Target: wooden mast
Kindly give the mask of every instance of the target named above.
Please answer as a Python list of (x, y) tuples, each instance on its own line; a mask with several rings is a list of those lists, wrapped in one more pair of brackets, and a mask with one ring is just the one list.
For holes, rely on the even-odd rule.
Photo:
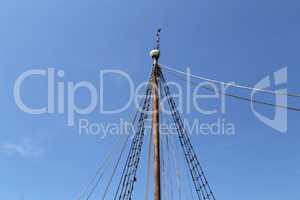
[(153, 70), (152, 83), (151, 81), (152, 87), (153, 103), (152, 124), (153, 135), (154, 153), (154, 200), (160, 200), (161, 198), (161, 184), (160, 177), (161, 179), (160, 168), (160, 144), (159, 123), (159, 105), (158, 84), (158, 72), (159, 68), (158, 61), (160, 53), (159, 50), (159, 34), (160, 30), (158, 30), (157, 35), (157, 47), (150, 52), (151, 56), (153, 60)]

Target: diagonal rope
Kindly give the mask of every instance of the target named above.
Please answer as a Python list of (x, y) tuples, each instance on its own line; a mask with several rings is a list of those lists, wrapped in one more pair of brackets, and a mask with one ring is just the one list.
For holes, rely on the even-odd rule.
[[(181, 182), (181, 176), (180, 167), (178, 166), (179, 164), (178, 158), (175, 151), (175, 145), (176, 145), (173, 139), (173, 137), (174, 136), (169, 136), (169, 133), (167, 133), (167, 141), (170, 141), (167, 143), (170, 143), (170, 149), (172, 150), (172, 154), (174, 158), (174, 165), (176, 173), (176, 181), (178, 193), (178, 199), (181, 200), (182, 193)], [(172, 139), (170, 139), (171, 137)]]
[[(89, 200), (92, 195), (96, 189), (103, 177), (105, 173), (103, 172), (105, 171), (103, 171), (98, 178), (96, 182), (88, 194), (87, 198), (85, 199), (88, 200)], [(106, 164), (107, 167), (111, 162), (111, 158)]]
[[(165, 127), (165, 132), (162, 132), (163, 135), (165, 139), (165, 145), (167, 149), (167, 152), (168, 162), (171, 167), (173, 166), (175, 171), (175, 176), (170, 176), (170, 174), (169, 175), (170, 182), (169, 183), (171, 189), (170, 191), (171, 195), (171, 199), (174, 199), (173, 194), (175, 194), (175, 192), (171, 190), (175, 188), (172, 187), (173, 184), (172, 183), (176, 183), (178, 194), (178, 199), (181, 200), (181, 195), (180, 170), (178, 167), (178, 158), (175, 151), (175, 144), (171, 142), (169, 138), (171, 137), (173, 140), (173, 138), (170, 134), (169, 130), (170, 122), (167, 116), (166, 119), (167, 119), (166, 122), (168, 124), (164, 124), (163, 112), (162, 108), (161, 110), (161, 125)], [(159, 87), (161, 103), (163, 103), (164, 98), (166, 98), (166, 96), (164, 95), (162, 83), (160, 80), (158, 84), (160, 86)], [(172, 177), (176, 178), (177, 179), (173, 182)], [(161, 108), (165, 105), (161, 104), (160, 107)], [(173, 156), (173, 159), (170, 159), (170, 156)], [(171, 171), (172, 170), (168, 170), (169, 172), (170, 173)], [(173, 163), (170, 162), (173, 161)]]
[(160, 64), (160, 67), (173, 72), (183, 75), (188, 76), (202, 80), (203, 80), (214, 83), (222, 84), (224, 85), (233, 87), (243, 89), (265, 93), (271, 94), (274, 95), (280, 95), (294, 97), (300, 97), (300, 94), (288, 93), (277, 92), (275, 91), (263, 89), (252, 87), (235, 84), (212, 79), (197, 75), (189, 74), (183, 71), (169, 67), (165, 65)]
[(165, 145), (163, 143), (163, 137), (161, 137), (160, 143), (161, 147), (160, 150), (161, 155), (162, 169), (161, 173), (162, 179), (161, 178), (162, 184), (162, 192), (163, 190), (162, 194), (163, 198), (161, 199), (166, 199), (166, 200), (170, 199), (169, 196), (169, 191), (168, 193), (169, 185), (167, 183), (168, 174), (168, 170), (166, 170), (167, 161), (166, 163), (165, 158)]
[(127, 135), (123, 145), (120, 153), (116, 164), (113, 170), (113, 172), (109, 180), (107, 187), (106, 186), (105, 191), (102, 197), (102, 200), (104, 200), (106, 196), (112, 182), (113, 178), (115, 175), (116, 171), (118, 167), (123, 154), (127, 145), (129, 139), (129, 135)]
[[(112, 158), (114, 151), (110, 151), (110, 152), (106, 157), (102, 163), (100, 165), (95, 174), (90, 181), (78, 196), (76, 199), (79, 200), (83, 198), (87, 193), (90, 186), (96, 181), (96, 184), (100, 182), (100, 181), (103, 176), (103, 171), (110, 162)], [(118, 143), (118, 141), (116, 141), (113, 146), (114, 148)], [(95, 188), (95, 184), (94, 186), (91, 188)], [(92, 189), (93, 192), (96, 189)], [(90, 196), (91, 190), (90, 193), (87, 195)]]
[(147, 154), (147, 160), (146, 177), (146, 187), (145, 196), (145, 200), (149, 200), (150, 184), (150, 169), (151, 155), (152, 139), (153, 134), (152, 125), (151, 127), (148, 141)]
[[(275, 107), (283, 109), (285, 109), (300, 112), (300, 108), (289, 106), (281, 105), (267, 102), (255, 99), (253, 99), (246, 97), (239, 96), (231, 93), (226, 93), (219, 91), (217, 92), (221, 95), (229, 96), (229, 97), (244, 101), (251, 102), (256, 104), (268, 106)], [(175, 74), (172, 74), (173, 76), (182, 81), (188, 82), (187, 81), (187, 80), (180, 77)], [(209, 87), (205, 86), (200, 86), (203, 88), (210, 91), (215, 92), (215, 90)], [(190, 83), (194, 85), (198, 85), (199, 84), (195, 82), (191, 80), (190, 79)]]

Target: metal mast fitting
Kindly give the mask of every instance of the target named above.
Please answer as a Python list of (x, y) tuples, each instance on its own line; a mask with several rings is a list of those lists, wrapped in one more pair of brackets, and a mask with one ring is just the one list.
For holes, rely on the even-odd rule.
[(157, 61), (159, 59), (160, 55), (160, 49), (159, 51), (160, 47), (160, 35), (161, 29), (159, 29), (157, 30), (156, 39), (156, 47), (154, 47), (154, 48), (150, 53), (150, 57), (151, 55), (152, 59)]
[(160, 28), (157, 32), (156, 48), (154, 48), (150, 53), (151, 58), (152, 56), (153, 62), (153, 74), (151, 83), (152, 85), (153, 104), (152, 123), (153, 136), (154, 154), (154, 200), (160, 200), (161, 198), (161, 183), (160, 178), (161, 180), (160, 173), (160, 144), (159, 123), (159, 106), (158, 85), (158, 80), (159, 68), (158, 61), (160, 54), (159, 48), (160, 46), (159, 41), (160, 43), (160, 33), (161, 29)]

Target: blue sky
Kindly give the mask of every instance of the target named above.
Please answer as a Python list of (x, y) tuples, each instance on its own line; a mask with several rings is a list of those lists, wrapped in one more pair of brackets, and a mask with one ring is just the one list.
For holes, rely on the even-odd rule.
[[(283, 67), (288, 65), (288, 84), (284, 86), (291, 92), (300, 92), (299, 85), (300, 62), (299, 58), (300, 38), (299, 15), (300, 3), (295, 0), (266, 0), (243, 1), (239, 0), (217, 1), (213, 0), (161, 1), (121, 1), (111, 0), (61, 1), (57, 0), (29, 1), (3, 0), (0, 4), (0, 108), (2, 115), (0, 139), (0, 199), (15, 200), (22, 198), (33, 200), (61, 200), (74, 199), (84, 184), (88, 181), (115, 141), (122, 139), (118, 137), (109, 137), (103, 140), (93, 136), (79, 136), (77, 127), (67, 127), (67, 114), (30, 115), (21, 111), (15, 104), (13, 94), (14, 82), (20, 74), (29, 69), (45, 69), (49, 67), (64, 70), (65, 78), (58, 80), (63, 82), (88, 80), (95, 85), (99, 84), (99, 70), (108, 69), (117, 69), (128, 73), (137, 84), (147, 79), (152, 65), (148, 53), (154, 45), (154, 36), (157, 28), (163, 28), (161, 46), (162, 55), (159, 62), (183, 70), (189, 66), (193, 73), (225, 81), (233, 81), (247, 85), (255, 85), (259, 80)], [(271, 199), (275, 200), (290, 199), (299, 199), (300, 157), (299, 114), (292, 111), (288, 113), (288, 131), (284, 135), (265, 125), (254, 116), (248, 103), (227, 99), (226, 113), (209, 116), (204, 116), (195, 112), (183, 116), (189, 119), (196, 119), (209, 122), (221, 117), (236, 125), (236, 134), (232, 136), (198, 136), (193, 138), (193, 143), (206, 172), (217, 199), (230, 200), (234, 199), (253, 200)], [(46, 85), (44, 77), (28, 80), (22, 90), (23, 100), (34, 106), (43, 106), (47, 100)], [(108, 83), (105, 87), (105, 100), (107, 108), (113, 108), (125, 101), (128, 96), (128, 87), (126, 82), (115, 77), (108, 77)], [(129, 119), (130, 109), (117, 115), (106, 115), (95, 112), (83, 117), (95, 122), (118, 122), (119, 118)], [(83, 91), (78, 96), (78, 104), (84, 106), (89, 102), (88, 94)], [(137, 186), (136, 199), (143, 199), (143, 186)], [(271, 115), (273, 108), (257, 106), (261, 112)], [(289, 105), (300, 106), (298, 99), (289, 99)], [(250, 94), (237, 90), (231, 91), (243, 95)], [(144, 174), (146, 168), (141, 168), (139, 173)], [(168, 80), (177, 80), (166, 74)], [(204, 102), (208, 106), (212, 106), (211, 102)], [(265, 99), (273, 102), (272, 98)]]

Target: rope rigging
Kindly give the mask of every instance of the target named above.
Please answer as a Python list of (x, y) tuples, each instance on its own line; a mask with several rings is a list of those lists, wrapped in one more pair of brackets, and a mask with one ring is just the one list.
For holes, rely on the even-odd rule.
[[(220, 95), (224, 95), (229, 97), (243, 101), (251, 102), (256, 104), (268, 106), (275, 107), (283, 109), (291, 110), (293, 111), (300, 112), (300, 108), (289, 106), (281, 105), (273, 103), (271, 103), (259, 100), (252, 98), (244, 97), (240, 96), (230, 93), (225, 92), (217, 91)], [(172, 71), (171, 71), (170, 75), (171, 74), (178, 79), (186, 82), (187, 80), (180, 77)], [(200, 87), (213, 92), (216, 92), (213, 88), (206, 86), (203, 85)], [(199, 84), (195, 82), (191, 80), (190, 79), (190, 83), (194, 85), (198, 85)], [(281, 93), (277, 93), (276, 94), (289, 96), (293, 95), (293, 94), (288, 95), (288, 94)], [(274, 94), (276, 93), (271, 93)], [(292, 96), (294, 97), (296, 96)]]
[(162, 188), (163, 194), (162, 192), (163, 199), (170, 199), (169, 196), (169, 187), (166, 186), (168, 186), (166, 182), (167, 182), (168, 174), (167, 175), (168, 170), (166, 170), (165, 154), (164, 151), (165, 153), (165, 148), (162, 142), (162, 140), (160, 141), (161, 143), (161, 147), (163, 147), (159, 150), (161, 150), (161, 154), (162, 170)]
[(246, 86), (236, 84), (212, 79), (197, 75), (190, 74), (180, 70), (172, 68), (168, 66), (160, 64), (160, 67), (172, 72), (174, 72), (182, 75), (189, 76), (195, 78), (213, 83), (216, 83), (224, 85), (242, 89), (246, 89), (251, 91), (255, 91), (259, 92), (264, 93), (275, 95), (280, 95), (299, 98), (300, 96), (300, 94), (290, 93), (283, 93), (270, 90)]
[[(156, 200), (194, 199), (194, 195), (199, 200), (215, 200), (215, 196), (208, 182), (191, 141), (191, 137), (185, 128), (184, 122), (173, 97), (169, 86), (162, 72), (162, 68), (179, 79), (185, 81), (190, 81), (194, 86), (199, 84), (193, 81), (196, 79), (209, 82), (246, 90), (252, 92), (251, 98), (241, 96), (223, 91), (215, 91), (214, 87), (204, 86), (200, 87), (209, 91), (219, 93), (222, 97), (227, 96), (240, 100), (262, 105), (300, 112), (300, 108), (263, 101), (252, 98), (254, 92), (289, 97), (300, 98), (300, 94), (275, 91), (256, 87), (252, 87), (226, 82), (192, 74), (163, 65), (158, 62), (160, 55), (160, 35), (161, 29), (158, 29), (156, 36), (156, 44), (154, 49), (149, 53), (153, 60), (153, 67), (150, 73), (150, 77), (147, 83), (144, 95), (135, 114), (132, 124), (134, 128), (133, 132), (134, 136), (128, 149), (127, 156), (123, 158), (123, 156), (129, 141), (129, 135), (127, 135), (122, 145), (116, 161), (114, 165), (106, 186), (101, 200), (105, 200), (122, 159), (124, 159), (125, 163), (120, 174), (120, 179), (117, 185), (113, 200), (132, 200), (134, 186), (136, 185), (137, 179), (137, 173), (142, 154), (147, 120), (150, 114), (152, 114), (152, 125), (148, 140), (146, 164), (146, 180), (145, 200), (149, 200), (150, 182), (151, 153), (153, 150), (154, 186), (154, 193), (153, 198)], [(86, 188), (79, 196), (77, 200), (81, 200), (84, 197), (89, 200), (99, 184), (107, 173), (106, 170), (112, 161), (112, 155), (114, 151), (110, 151), (103, 164), (97, 169), (96, 174)], [(167, 114), (173, 121), (177, 132), (176, 139), (170, 136), (169, 131), (171, 130), (169, 120), (165, 135), (160, 133), (161, 128), (160, 123), (164, 123), (163, 113), (161, 108), (160, 99), (164, 99), (161, 102), (166, 104), (169, 109)], [(184, 187), (180, 184), (187, 181), (190, 191), (184, 193)], [(187, 80), (177, 75), (181, 75), (194, 78)], [(179, 156), (179, 151), (177, 145), (181, 147), (182, 152)], [(184, 170), (180, 169), (184, 163)], [(152, 105), (153, 112), (149, 111)], [(186, 181), (180, 179), (186, 178)], [(194, 185), (194, 191), (191, 189)], [(184, 162), (180, 162), (183, 158)], [(185, 171), (186, 175), (182, 175)], [(162, 168), (160, 164), (162, 161)]]
[[(118, 166), (122, 156), (125, 150), (125, 148), (127, 144), (129, 139), (129, 135), (127, 135), (126, 138), (124, 145), (122, 148), (122, 150), (120, 154), (116, 165), (111, 176), (108, 184), (103, 195), (102, 200), (104, 200), (108, 191), (109, 188), (112, 182), (113, 177), (114, 177)], [(139, 104), (139, 106), (137, 110), (133, 119), (133, 123), (131, 124), (135, 124), (139, 111), (139, 109), (141, 106), (143, 102), (142, 99)], [(150, 84), (147, 84), (146, 93), (147, 93), (149, 85)], [(150, 76), (151, 78), (151, 73)]]
[[(112, 156), (117, 150), (115, 151), (108, 151), (110, 152), (101, 164), (99, 168), (97, 170), (94, 176), (89, 183), (78, 196), (76, 199), (79, 200), (83, 198), (85, 196), (87, 196), (86, 200), (90, 199), (90, 198), (93, 194), (101, 181), (104, 175), (104, 170), (111, 162)], [(108, 184), (105, 189), (105, 191), (101, 199), (105, 199), (107, 193), (112, 182), (112, 180), (115, 175), (117, 168), (119, 165), (122, 156), (129, 140), (129, 135), (127, 135), (122, 145), (116, 144), (119, 142), (115, 142), (114, 146), (112, 144), (113, 149), (117, 146), (122, 146), (121, 150), (119, 154), (118, 159), (114, 167), (113, 166), (113, 171), (109, 180)], [(136, 124), (137, 117), (140, 111), (138, 108), (135, 112), (132, 122), (133, 125)], [(143, 103), (142, 99), (139, 103), (139, 109)], [(90, 186), (91, 188), (88, 194), (87, 193), (89, 189)], [(149, 86), (149, 84), (147, 84), (147, 89)]]
[(141, 151), (143, 142), (145, 126), (145, 123), (148, 116), (149, 107), (150, 107), (151, 90), (151, 86), (152, 85), (148, 84), (146, 89), (146, 93), (145, 98), (142, 109), (140, 112), (140, 115), (138, 123), (137, 131), (133, 139), (133, 140), (126, 162), (125, 167), (124, 167), (121, 179), (119, 183), (117, 191), (115, 195), (115, 200), (117, 199), (121, 200), (122, 199), (130, 200), (131, 198), (134, 184), (136, 181), (136, 174), (140, 158)]
[[(170, 136), (173, 140), (173, 136), (169, 133), (170, 122), (168, 118), (169, 114), (164, 115), (164, 113), (162, 109), (164, 105), (164, 101), (163, 101), (166, 97), (164, 94), (162, 83), (160, 80), (158, 84), (159, 88), (159, 93), (161, 101), (160, 106), (161, 127), (162, 139), (161, 143), (165, 145), (161, 145), (161, 146), (166, 148), (166, 150), (162, 152), (162, 156), (163, 159), (164, 154), (164, 152), (166, 152), (166, 156), (168, 160), (168, 174), (167, 178), (163, 176), (163, 179), (169, 180), (168, 186), (169, 189), (168, 194), (170, 195), (168, 199), (174, 199), (174, 197), (175, 193), (179, 194), (178, 195), (178, 199), (181, 200), (181, 193), (180, 170), (178, 166), (178, 158), (175, 151), (175, 145), (174, 141), (170, 139)], [(176, 192), (174, 192), (174, 183), (176, 183), (177, 189), (176, 187), (177, 192)], [(166, 116), (166, 120), (164, 120), (164, 116)], [(175, 173), (172, 172), (173, 168), (175, 172)], [(173, 181), (172, 178), (177, 179)], [(162, 160), (164, 164), (164, 158), (163, 160), (162, 158)], [(176, 174), (173, 177), (172, 174)]]
[[(173, 137), (168, 134), (166, 135), (167, 137), (167, 143), (170, 144), (170, 148), (172, 152), (172, 156), (174, 157), (174, 165), (176, 177), (176, 181), (178, 193), (178, 199), (180, 200), (182, 199), (182, 195), (181, 180), (181, 172), (180, 170), (178, 158), (175, 151), (175, 145), (176, 145), (173, 139)], [(170, 139), (171, 137), (172, 139)]]
[(164, 86), (165, 95), (167, 96), (168, 101), (171, 111), (174, 122), (176, 125), (179, 138), (185, 157), (188, 164), (189, 168), (197, 194), (199, 200), (203, 199), (204, 200), (215, 200), (214, 194), (213, 193), (207, 180), (206, 176), (205, 176), (199, 161), (190, 140), (189, 136), (184, 127), (184, 125), (181, 117), (176, 107), (175, 101), (173, 99), (170, 93), (169, 87), (168, 86), (160, 69), (159, 71), (159, 75)]
[(151, 128), (148, 141), (147, 154), (147, 162), (146, 167), (147, 165), (146, 172), (146, 187), (145, 196), (145, 200), (148, 200), (149, 199), (150, 185), (150, 164), (151, 158), (152, 136), (153, 136), (152, 131), (152, 126)]
[[(83, 198), (85, 196), (87, 196), (86, 200), (87, 199), (89, 199), (95, 190), (97, 186), (101, 180), (104, 174), (104, 170), (111, 161), (112, 157), (112, 155), (116, 152), (114, 151), (110, 151), (110, 152), (106, 157), (102, 163), (100, 165), (95, 174), (90, 181), (83, 190), (78, 196), (76, 199), (79, 200)], [(111, 145), (114, 147), (118, 145), (118, 141), (116, 141), (114, 145)], [(90, 191), (88, 193), (89, 187), (91, 187)], [(93, 183), (93, 187), (92, 185)]]
[(113, 170), (113, 172), (109, 180), (108, 184), (105, 189), (105, 191), (102, 197), (102, 200), (104, 200), (111, 185), (113, 178), (115, 175), (116, 171), (118, 167), (123, 154), (127, 145), (129, 139), (129, 135), (126, 136), (126, 137), (120, 153), (117, 161)]
[(170, 160), (168, 152), (166, 147), (165, 136), (165, 131), (162, 127), (163, 124), (164, 126), (164, 121), (162, 109), (162, 105), (163, 101), (162, 102), (163, 96), (163, 94), (161, 84), (159, 80), (157, 84), (158, 86), (158, 92), (160, 101), (159, 104), (159, 113), (160, 113), (159, 117), (160, 125), (160, 135), (161, 133), (160, 142), (160, 147), (161, 145), (160, 151), (162, 166), (162, 171), (161, 173), (162, 177), (161, 182), (162, 180), (162, 191), (163, 199), (172, 199), (172, 190), (171, 192), (172, 187), (170, 179), (170, 172), (171, 174), (170, 165)]
[[(188, 182), (188, 186), (187, 184), (189, 190), (185, 192), (187, 192), (189, 197), (186, 196), (184, 199), (194, 199), (192, 187), (189, 176), (189, 170), (187, 165), (186, 162), (183, 161), (184, 165), (184, 170), (182, 170), (182, 163), (180, 159), (181, 158), (180, 154), (181, 155), (177, 147), (177, 143), (174, 138), (174, 137), (178, 135), (172, 135), (173, 133), (169, 133), (168, 135), (170, 134), (170, 142), (172, 146), (171, 148), (173, 151), (173, 156), (177, 162), (178, 165), (177, 168), (179, 176), (178, 177), (179, 184), (181, 183), (181, 171), (185, 171), (185, 176), (182, 176), (182, 177), (186, 177), (186, 181)], [(183, 191), (184, 191), (182, 187), (181, 189), (181, 185), (179, 185), (179, 191), (180, 192), (179, 199), (182, 199)], [(172, 130), (170, 120), (167, 118), (168, 127), (168, 131)]]

